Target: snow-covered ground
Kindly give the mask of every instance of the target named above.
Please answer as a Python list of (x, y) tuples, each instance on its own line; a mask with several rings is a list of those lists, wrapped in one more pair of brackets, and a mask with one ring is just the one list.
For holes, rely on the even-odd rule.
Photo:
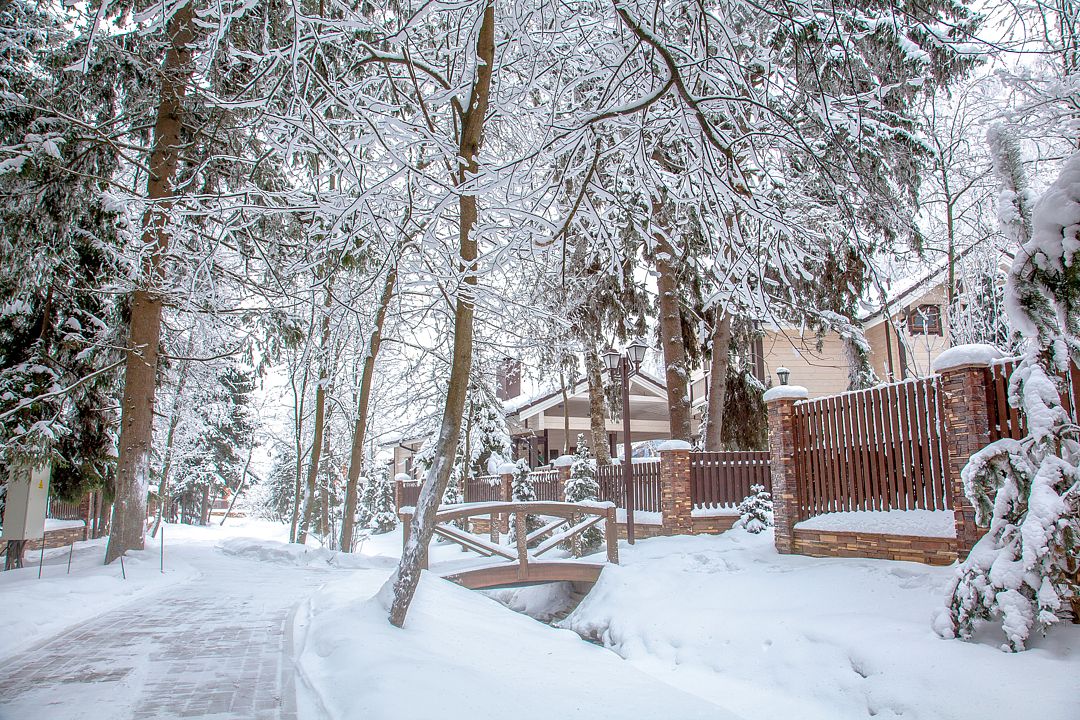
[(596, 637), (641, 670), (747, 718), (818, 720), (903, 717), (907, 720), (983, 720), (987, 718), (1037, 718), (1041, 720), (1074, 720), (1080, 716), (1080, 626), (1060, 627), (1025, 653), (1009, 654), (997, 649), (1004, 639), (999, 629), (986, 628), (975, 643), (940, 639), (931, 631), (932, 620), (942, 607), (953, 568), (935, 568), (914, 563), (855, 559), (822, 559), (777, 555), (770, 532), (757, 536), (736, 529), (717, 537), (647, 539), (620, 554), (623, 566), (606, 569), (595, 588), (562, 624), (584, 635)]
[[(655, 538), (620, 547), (623, 566), (607, 568), (596, 587), (556, 629), (508, 609), (485, 594), (465, 590), (426, 574), (403, 631), (386, 623), (386, 599), (378, 593), (393, 570), (401, 543), (400, 531), (370, 538), (355, 556), (284, 544), (287, 527), (254, 520), (231, 521), (223, 528), (166, 527), (165, 574), (159, 573), (157, 544), (127, 557), (125, 581), (118, 566), (102, 566), (102, 541), (77, 545), (70, 575), (65, 574), (66, 550), (48, 551), (41, 581), (35, 567), (0, 575), (0, 599), (9, 625), (0, 637), (0, 657), (6, 664), (25, 657), (26, 647), (134, 600), (138, 607), (189, 596), (195, 589), (244, 567), (260, 577), (247, 608), (260, 606), (259, 594), (291, 587), (289, 603), (297, 602), (291, 644), (301, 720), (348, 718), (418, 720), (438, 719), (588, 717), (841, 720), (876, 717), (924, 720), (982, 720), (993, 717), (1060, 719), (1080, 717), (1080, 626), (1061, 627), (1020, 655), (1000, 652), (1001, 634), (989, 627), (974, 643), (938, 639), (930, 628), (953, 570), (900, 562), (779, 556), (769, 533), (755, 536), (736, 529), (719, 537)], [(489, 594), (537, 617), (557, 614), (577, 596), (564, 584)], [(473, 557), (448, 544), (432, 549), (433, 570), (461, 567)], [(83, 717), (54, 700), (40, 718)], [(117, 696), (117, 718), (138, 702)], [(108, 693), (98, 689), (95, 708), (109, 707)], [(583, 641), (577, 634), (596, 639), (608, 649)]]

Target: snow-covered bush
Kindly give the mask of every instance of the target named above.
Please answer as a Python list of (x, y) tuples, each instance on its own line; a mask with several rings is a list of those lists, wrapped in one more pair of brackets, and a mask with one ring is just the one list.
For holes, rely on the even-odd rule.
[(769, 527), (773, 527), (773, 502), (770, 493), (766, 491), (763, 485), (756, 484), (751, 486), (749, 495), (742, 500), (737, 507), (740, 517), (736, 523), (737, 527), (745, 528), (748, 532), (756, 534), (762, 532)]
[(1060, 400), (1068, 391), (1061, 376), (1080, 355), (1080, 261), (1080, 153), (1069, 159), (1062, 173), (1039, 202), (1033, 216), (1031, 237), (1018, 251), (1008, 278), (1007, 299), (1010, 323), (1026, 338), (1028, 350), (1010, 378), (1009, 403), (1025, 412), (1029, 434), (1021, 440), (999, 439), (972, 456), (961, 474), (965, 489), (976, 510), (976, 522), (990, 528), (958, 570), (947, 611), (934, 625), (943, 637), (970, 637), (979, 621), (999, 618), (1007, 640), (1004, 650), (1023, 651), (1033, 629), (1043, 631), (1076, 610), (1080, 599), (1080, 441), (1080, 430)]
[[(578, 434), (577, 449), (575, 456), (575, 460), (570, 469), (570, 475), (565, 486), (565, 497), (568, 502), (597, 501), (599, 492), (599, 485), (596, 478), (595, 464), (590, 456), (588, 447), (583, 434)], [(597, 551), (603, 541), (603, 534), (599, 527), (593, 526), (583, 531), (579, 536), (580, 540), (576, 544), (575, 551), (581, 554), (587, 554)]]
[(395, 505), (394, 490), (394, 483), (386, 469), (382, 468), (377, 472), (373, 482), (374, 486), (372, 511), (370, 520), (368, 524), (377, 535), (389, 532), (396, 528), (398, 521)]
[[(511, 498), (517, 502), (530, 502), (536, 500), (536, 492), (530, 477), (531, 470), (526, 460), (522, 458), (515, 463), (515, 469), (511, 482)], [(526, 515), (526, 534), (531, 533), (543, 526), (543, 520), (541, 516), (535, 515)], [(516, 540), (516, 525), (511, 521), (509, 529), (509, 543), (512, 547)], [(539, 537), (534, 544), (539, 543)]]

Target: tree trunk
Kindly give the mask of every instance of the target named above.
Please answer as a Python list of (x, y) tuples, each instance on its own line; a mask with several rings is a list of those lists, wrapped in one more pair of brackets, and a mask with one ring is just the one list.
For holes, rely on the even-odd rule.
[(211, 505), (210, 489), (208, 485), (204, 485), (202, 492), (201, 504), (200, 525), (205, 526), (209, 524)]
[(605, 466), (611, 464), (609, 441), (606, 426), (606, 415), (605, 399), (601, 361), (594, 342), (589, 341), (585, 354), (585, 367), (588, 384), (590, 411), (590, 423), (591, 451), (596, 460), (598, 465)]
[(722, 433), (726, 395), (726, 382), (729, 363), (730, 344), (732, 339), (731, 324), (731, 315), (718, 307), (715, 312), (724, 316), (715, 321), (713, 327), (709, 384), (707, 399), (707, 423), (704, 432), (704, 451), (720, 451), (722, 447)]
[(173, 450), (176, 430), (179, 423), (183, 392), (189, 372), (190, 361), (185, 358), (190, 355), (194, 344), (189, 340), (185, 353), (185, 357), (180, 364), (176, 392), (170, 415), (158, 492), (160, 502), (156, 519), (151, 532), (151, 537), (156, 537), (157, 532), (163, 520), (168, 494), (168, 482), (171, 471)]
[[(291, 512), (290, 531), (290, 543), (297, 542), (297, 531), (299, 526), (302, 485), (304, 476), (303, 469), (303, 436), (304, 414), (308, 373), (308, 363), (303, 362), (303, 378), (298, 392), (296, 385), (295, 371), (290, 373), (290, 382), (294, 398), (293, 406), (294, 410), (294, 434), (295, 464), (294, 487)], [(314, 325), (314, 318), (309, 324), (309, 337)]]
[(388, 308), (394, 293), (397, 277), (396, 262), (388, 272), (376, 312), (375, 320), (369, 343), (369, 349), (363, 365), (358, 402), (357, 419), (354, 429), (347, 482), (340, 541), (340, 549), (345, 552), (351, 552), (355, 526), (358, 498), (358, 482), (363, 466), (363, 447), (365, 439), (374, 366), (380, 349), (382, 333)]
[(563, 420), (564, 440), (562, 450), (563, 455), (570, 454), (570, 430), (569, 407), (569, 399), (564, 372), (560, 370), (560, 385), (562, 397)]
[[(425, 479), (411, 524), (411, 531), (396, 572), (392, 579), (394, 594), (389, 620), (395, 626), (402, 627), (420, 579), (420, 571), (426, 563), (427, 548), (432, 536), (439, 504), (448, 483), (458, 440), (472, 363), (477, 244), (472, 232), (477, 220), (477, 202), (475, 193), (462, 191), (459, 197), (459, 250), (464, 281), (457, 294), (454, 324), (454, 352), (441, 427), (434, 461)], [(487, 0), (477, 42), (476, 75), (467, 110), (462, 120), (459, 146), (460, 168), (456, 174), (456, 184), (461, 188), (478, 170), (478, 158), (490, 93), (495, 51), (493, 0)]]
[(659, 295), (659, 330), (664, 359), (670, 422), (670, 437), (676, 440), (691, 441), (691, 407), (688, 392), (688, 370), (679, 303), (678, 262), (673, 248), (665, 238), (658, 236), (655, 260), (655, 266), (658, 273), (657, 283)]
[(194, 69), (192, 54), (194, 5), (193, 0), (178, 9), (168, 22), (166, 30), (169, 45), (163, 64), (159, 103), (153, 135), (147, 191), (149, 207), (143, 218), (143, 256), (140, 285), (132, 294), (116, 477), (116, 501), (106, 562), (111, 562), (128, 550), (143, 548), (156, 381), (161, 324), (162, 300), (158, 292), (163, 272), (163, 259), (169, 243), (168, 216), (174, 195), (173, 181), (178, 164), (184, 97)]
[(311, 521), (316, 484), (323, 445), (325, 426), (325, 404), (328, 375), (330, 344), (330, 309), (332, 302), (332, 293), (328, 280), (325, 297), (322, 324), (322, 357), (320, 363), (320, 376), (316, 391), (315, 406), (314, 432), (305, 490), (303, 515), (298, 529), (296, 543), (305, 544)]

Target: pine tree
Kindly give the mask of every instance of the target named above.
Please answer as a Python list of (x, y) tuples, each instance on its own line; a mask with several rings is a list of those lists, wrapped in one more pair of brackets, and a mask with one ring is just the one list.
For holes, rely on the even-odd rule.
[[(598, 501), (599, 487), (596, 477), (596, 468), (583, 434), (578, 434), (576, 456), (570, 470), (570, 476), (565, 485), (565, 495), (567, 502)], [(589, 554), (599, 549), (603, 540), (603, 534), (599, 527), (592, 526), (581, 533), (575, 549), (580, 554)]]
[[(535, 488), (530, 477), (532, 472), (526, 460), (522, 458), (515, 463), (515, 470), (511, 482), (511, 492), (512, 500), (516, 502), (531, 502), (536, 500)], [(543, 526), (543, 520), (540, 515), (526, 515), (526, 534), (531, 533)], [(509, 528), (509, 543), (512, 547), (516, 540), (516, 524), (511, 522)], [(534, 544), (540, 542), (538, 537)]]
[(375, 470), (374, 477), (368, 481), (373, 486), (372, 499), (372, 504), (370, 508), (371, 518), (367, 524), (378, 534), (384, 534), (396, 528), (398, 520), (394, 502), (394, 484), (385, 465)]
[(749, 533), (759, 534), (769, 527), (773, 527), (773, 505), (771, 494), (765, 490), (764, 485), (756, 484), (751, 486), (749, 495), (740, 502), (737, 509), (741, 516), (735, 526), (745, 528)]
[[(1000, 439), (973, 455), (961, 473), (965, 491), (975, 507), (977, 523), (990, 528), (960, 567), (952, 589), (947, 613), (935, 626), (941, 635), (970, 638), (979, 622), (999, 618), (1007, 640), (1002, 649), (1023, 651), (1033, 630), (1043, 631), (1080, 608), (1080, 430), (1061, 401), (1068, 391), (1062, 376), (1080, 357), (1080, 245), (1080, 154), (1075, 154), (1035, 208), (1029, 237), (1015, 257), (1007, 285), (1009, 320), (1028, 342), (1028, 350), (1010, 378), (1009, 402), (1027, 415), (1028, 435), (1020, 440)], [(1018, 235), (1026, 231), (1013, 204), (1002, 204), (1014, 211), (1003, 215), (1003, 223)], [(1006, 184), (1007, 194), (1014, 199), (1022, 195)]]

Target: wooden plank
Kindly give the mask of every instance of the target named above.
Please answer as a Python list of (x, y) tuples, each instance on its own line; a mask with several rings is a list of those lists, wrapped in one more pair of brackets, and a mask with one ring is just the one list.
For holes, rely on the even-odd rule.
[(845, 463), (847, 470), (847, 483), (845, 503), (846, 510), (853, 510), (858, 509), (857, 503), (859, 476), (860, 469), (856, 453), (854, 416), (855, 410), (853, 393), (844, 394), (844, 419)]
[(933, 407), (933, 420), (929, 425), (932, 485), (936, 506), (946, 510), (950, 507), (949, 496), (949, 481), (950, 473), (947, 453), (945, 450), (941, 430), (943, 426), (943, 400), (940, 385), (940, 379), (935, 379), (932, 389), (931, 403)]
[(550, 562), (529, 564), (524, 578), (519, 577), (516, 565), (502, 564), (447, 574), (444, 578), (469, 589), (482, 589), (519, 586), (525, 584), (565, 581), (595, 583), (606, 565), (593, 563), (548, 561)]
[(830, 489), (831, 493), (830, 509), (834, 512), (842, 509), (840, 503), (843, 493), (843, 471), (840, 441), (839, 422), (840, 410), (838, 397), (834, 396), (829, 398), (828, 404), (829, 410), (829, 434), (831, 446), (830, 459), (832, 481)]
[(893, 487), (890, 495), (894, 508), (902, 508), (901, 499), (903, 492), (903, 482), (906, 460), (903, 446), (902, 429), (899, 410), (900, 402), (898, 386), (891, 390), (889, 406), (891, 422), (891, 433), (896, 472), (893, 478)]
[(821, 401), (814, 401), (812, 408), (812, 414), (811, 418), (813, 435), (812, 442), (814, 453), (814, 489), (813, 514), (816, 515), (825, 512), (824, 490), (826, 481), (825, 470), (825, 442), (823, 436), (823, 405)]
[(876, 455), (876, 470), (873, 486), (873, 510), (882, 510), (884, 505), (884, 499), (886, 492), (888, 470), (889, 466), (887, 446), (885, 438), (885, 427), (884, 394), (881, 388), (872, 389), (874, 427)]
[(858, 393), (858, 413), (860, 421), (860, 441), (862, 460), (862, 493), (860, 510), (868, 510), (872, 508), (872, 499), (871, 480), (873, 469), (874, 456), (871, 450), (871, 423), (868, 417), (867, 408), (867, 398), (868, 394), (865, 390)]
[(905, 386), (906, 399), (906, 422), (902, 427), (902, 436), (908, 458), (908, 462), (904, 479), (905, 508), (910, 510), (923, 505), (917, 500), (917, 488), (921, 488), (917, 483), (921, 474), (918, 468), (920, 461), (918, 450), (919, 427), (925, 420), (917, 415), (915, 398), (922, 385), (922, 381), (915, 381)]

